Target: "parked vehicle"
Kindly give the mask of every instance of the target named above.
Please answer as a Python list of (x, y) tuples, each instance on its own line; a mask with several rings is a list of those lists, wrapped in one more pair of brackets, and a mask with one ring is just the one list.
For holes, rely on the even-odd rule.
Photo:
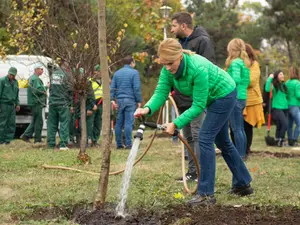
[[(29, 124), (31, 120), (31, 112), (30, 108), (27, 103), (27, 92), (26, 81), (28, 82), (29, 77), (34, 74), (34, 66), (38, 63), (42, 63), (44, 66), (44, 72), (41, 78), (46, 86), (50, 80), (49, 73), (52, 71), (49, 71), (50, 65), (53, 65), (53, 60), (49, 57), (33, 55), (9, 55), (4, 59), (0, 58), (0, 78), (7, 75), (9, 68), (13, 66), (17, 68), (18, 72), (16, 78), (18, 80), (19, 84), (20, 111), (16, 113), (16, 132), (15, 136), (18, 137), (23, 133)], [(48, 103), (46, 108), (44, 108), (43, 115), (43, 121), (44, 119), (43, 128), (43, 136), (45, 136), (47, 127)]]

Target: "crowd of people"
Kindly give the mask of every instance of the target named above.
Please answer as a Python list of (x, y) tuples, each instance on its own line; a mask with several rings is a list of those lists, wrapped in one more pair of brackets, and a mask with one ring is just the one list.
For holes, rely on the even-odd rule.
[[(260, 87), (260, 67), (257, 56), (251, 45), (236, 37), (228, 43), (227, 50), (228, 55), (224, 70), (215, 65), (215, 51), (213, 43), (205, 29), (199, 26), (194, 27), (190, 14), (180, 12), (173, 15), (171, 32), (175, 34), (178, 39), (168, 38), (161, 42), (158, 51), (159, 61), (163, 65), (157, 86), (151, 99), (142, 107), (142, 99), (139, 72), (134, 69), (135, 62), (132, 56), (124, 57), (124, 67), (115, 72), (110, 85), (111, 100), (117, 111), (115, 131), (116, 143), (116, 149), (132, 149), (132, 133), (134, 117), (138, 117), (142, 115), (152, 115), (164, 104), (172, 89), (180, 115), (171, 122), (165, 125), (167, 133), (173, 134), (176, 129), (183, 129), (184, 136), (196, 154), (201, 168), (200, 181), (197, 194), (189, 203), (194, 204), (213, 204), (217, 201), (214, 196), (215, 172), (216, 163), (215, 144), (220, 151), (233, 175), (232, 180), (232, 187), (229, 193), (244, 196), (252, 194), (253, 190), (250, 184), (252, 179), (243, 161), (251, 151), (254, 127), (260, 127), (265, 123), (264, 108), (266, 102), (263, 99)], [(68, 149), (68, 143), (80, 140), (80, 92), (75, 94), (67, 79), (66, 72), (69, 68), (66, 61), (57, 68), (52, 73), (49, 85), (44, 85), (40, 77), (43, 73), (42, 65), (36, 65), (33, 75), (29, 78), (28, 97), (28, 103), (31, 107), (32, 113), (32, 121), (20, 139), (30, 143), (30, 138), (34, 137), (34, 143), (42, 142), (41, 133), (43, 124), (42, 111), (46, 104), (47, 92), (49, 88), (49, 113), (47, 123), (47, 143), (50, 148), (56, 147), (56, 134), (59, 133), (60, 140), (59, 149), (64, 150)], [(276, 125), (275, 141), (277, 146), (282, 147), (285, 143), (286, 131), (288, 135), (288, 145), (293, 146), (297, 145), (300, 130), (300, 91), (299, 72), (297, 68), (291, 67), (289, 71), (289, 79), (286, 83), (285, 75), (279, 70), (269, 75), (264, 91), (271, 94), (272, 117)], [(15, 112), (20, 110), (18, 87), (15, 77), (18, 69), (11, 67), (6, 77), (0, 79), (0, 144), (9, 144), (13, 138), (15, 130)], [(94, 67), (94, 75), (89, 79), (86, 104), (87, 126), (87, 144), (91, 141), (91, 146), (97, 146), (100, 137), (102, 118), (102, 87), (100, 69), (100, 64)], [(189, 167), (186, 176), (186, 180), (197, 180), (196, 167), (189, 154)]]
[[(170, 123), (165, 124), (167, 133), (172, 134), (178, 129), (190, 129), (195, 122), (197, 132), (184, 133), (198, 158), (201, 169), (197, 194), (188, 203), (192, 205), (204, 205), (213, 204), (217, 201), (214, 196), (216, 158), (214, 143), (217, 146), (232, 173), (232, 187), (228, 193), (243, 196), (253, 194), (253, 189), (250, 184), (252, 180), (243, 160), (250, 152), (253, 136), (253, 127), (261, 127), (265, 122), (264, 112), (263, 108), (264, 104), (260, 88), (260, 66), (255, 52), (250, 44), (245, 43), (242, 39), (236, 38), (230, 41), (227, 47), (228, 56), (225, 63), (225, 69), (223, 70), (214, 64), (214, 50), (213, 45), (207, 33), (201, 27), (193, 27), (191, 16), (187, 13), (176, 13), (172, 19), (172, 31), (179, 40), (169, 38), (161, 42), (158, 51), (160, 62), (163, 66), (158, 83), (153, 95), (143, 108), (138, 108), (135, 112), (135, 118), (144, 115), (151, 115), (161, 107), (168, 97), (170, 91), (173, 87), (175, 91), (174, 99), (180, 108), (180, 98), (184, 97), (185, 106), (184, 110), (180, 110), (180, 115)], [(276, 143), (279, 147), (283, 145), (285, 132), (289, 124), (290, 129), (288, 136), (290, 145), (296, 145), (299, 133), (299, 125), (293, 133), (293, 122), (298, 120), (299, 112), (299, 86), (298, 70), (292, 67), (290, 71), (290, 79), (285, 86), (283, 73), (278, 71), (270, 75), (265, 90), (269, 92), (273, 89), (272, 110), (273, 118), (276, 124)], [(189, 170), (186, 176), (186, 180), (196, 180), (197, 176), (189, 164)], [(229, 137), (229, 126), (231, 131), (231, 141)], [(272, 82), (273, 86), (269, 87)]]

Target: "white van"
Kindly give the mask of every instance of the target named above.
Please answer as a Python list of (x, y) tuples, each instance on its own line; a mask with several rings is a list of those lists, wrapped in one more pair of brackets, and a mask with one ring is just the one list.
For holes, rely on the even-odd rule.
[[(53, 65), (53, 61), (50, 57), (31, 55), (9, 55), (4, 59), (0, 58), (0, 78), (6, 76), (9, 69), (12, 66), (17, 68), (17, 73), (16, 80), (24, 79), (28, 80), (29, 77), (34, 74), (34, 67), (37, 63), (41, 63), (44, 67), (44, 73), (40, 77), (46, 86), (50, 80), (48, 66)], [(27, 103), (27, 88), (19, 88), (20, 110), (16, 116), (16, 137), (19, 137), (25, 130), (31, 121), (31, 112), (30, 108)], [(44, 119), (43, 127), (43, 131), (42, 133), (45, 137), (47, 127), (47, 123), (46, 123), (48, 112), (48, 105), (44, 108), (43, 113), (43, 121)], [(48, 103), (48, 98), (46, 102)]]

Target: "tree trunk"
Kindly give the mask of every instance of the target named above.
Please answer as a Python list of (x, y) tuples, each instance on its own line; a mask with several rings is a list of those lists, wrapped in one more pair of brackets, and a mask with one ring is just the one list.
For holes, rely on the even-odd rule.
[(288, 39), (287, 41), (286, 39), (288, 52), (289, 60), (289, 66), (293, 64), (294, 61), (291, 47), (291, 43)]
[(83, 93), (80, 97), (80, 120), (81, 130), (80, 147), (80, 151), (78, 157), (78, 159), (82, 162), (86, 164), (89, 163), (89, 158), (87, 153), (86, 152), (87, 131), (86, 126), (86, 95), (84, 94)]
[(107, 56), (106, 25), (106, 5), (105, 0), (98, 0), (98, 29), (99, 51), (101, 68), (101, 72), (103, 84), (103, 117), (102, 122), (103, 120), (102, 127), (103, 134), (102, 149), (102, 161), (99, 182), (97, 191), (94, 203), (94, 209), (99, 209), (104, 208), (104, 205), (106, 198), (108, 184), (110, 165), (110, 143), (111, 145), (110, 138), (110, 99), (109, 80), (108, 65)]

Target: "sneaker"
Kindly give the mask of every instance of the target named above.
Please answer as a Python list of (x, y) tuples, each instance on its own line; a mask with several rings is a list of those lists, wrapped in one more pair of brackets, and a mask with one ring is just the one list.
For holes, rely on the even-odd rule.
[(59, 150), (61, 151), (65, 151), (70, 149), (67, 147), (60, 147)]
[[(195, 173), (186, 173), (185, 178), (186, 176), (186, 181), (192, 181), (197, 182), (198, 180), (197, 174)], [(177, 178), (176, 181), (182, 183), (183, 181), (183, 177), (179, 177), (181, 178)]]
[(215, 199), (214, 195), (207, 195), (209, 196), (203, 195), (195, 195), (192, 199), (187, 202), (188, 205), (191, 206), (206, 205), (204, 206), (211, 205), (212, 205), (216, 203), (216, 197)]
[(22, 140), (27, 143), (30, 143), (30, 139), (26, 136), (25, 135), (21, 135), (20, 138)]
[(250, 185), (249, 183), (248, 185), (244, 186), (240, 186), (232, 187), (228, 193), (228, 194), (232, 194), (234, 195), (243, 196), (241, 197), (253, 194), (254, 190), (253, 189)]

